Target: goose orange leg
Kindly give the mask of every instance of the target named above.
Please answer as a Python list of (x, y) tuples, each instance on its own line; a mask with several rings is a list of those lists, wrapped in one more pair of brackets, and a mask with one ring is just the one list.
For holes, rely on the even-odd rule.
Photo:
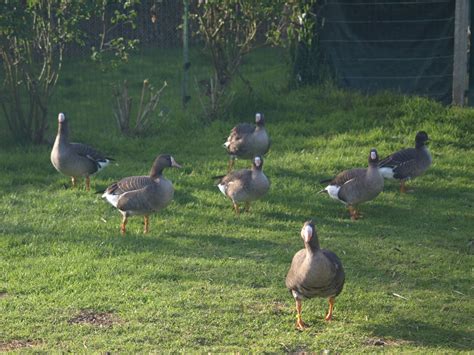
[(296, 304), (297, 315), (296, 328), (299, 330), (303, 330), (306, 328), (306, 324), (303, 322), (301, 312), (302, 314), (301, 308), (302, 310), (302, 303), (301, 299), (295, 298)]
[(144, 218), (144, 234), (147, 234), (149, 231), (149, 216), (145, 215)]
[(126, 231), (127, 217), (128, 216), (123, 216), (122, 222), (121, 225), (121, 234), (124, 235), (125, 235)]
[(233, 202), (233, 209), (234, 209), (236, 214), (239, 215), (240, 213), (239, 207), (238, 207), (237, 203)]
[(88, 176), (86, 176), (86, 191), (90, 191), (90, 177)]
[(335, 299), (334, 297), (330, 297), (328, 300), (329, 306), (328, 312), (325, 318), (326, 321), (330, 321), (332, 319), (332, 315), (335, 301)]
[(352, 206), (350, 206), (348, 207), (351, 218), (351, 220), (357, 220), (360, 216), (359, 212)]
[(228, 167), (228, 172), (229, 174), (232, 170), (235, 162), (235, 159), (232, 158), (229, 160)]
[(400, 192), (402, 193), (406, 193), (407, 191), (406, 184), (405, 186), (405, 181), (403, 180), (401, 180), (400, 185)]

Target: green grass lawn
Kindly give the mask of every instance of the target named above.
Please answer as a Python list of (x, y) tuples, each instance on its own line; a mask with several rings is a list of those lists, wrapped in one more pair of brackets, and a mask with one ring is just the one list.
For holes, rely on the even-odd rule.
[[(226, 116), (204, 126), (196, 90), (191, 86), (192, 102), (185, 112), (180, 105), (180, 51), (145, 52), (117, 71), (103, 72), (86, 60), (67, 61), (50, 108), (50, 138), (55, 136), (57, 112), (64, 111), (69, 115), (72, 140), (88, 143), (116, 158), (116, 162), (92, 178), (92, 190), (101, 190), (123, 176), (147, 174), (157, 154), (169, 152), (184, 168), (164, 171), (175, 187), (175, 198), (168, 208), (151, 218), (151, 233), (142, 235), (143, 218), (130, 218), (126, 237), (119, 235), (120, 214), (93, 192), (69, 188), (69, 179), (56, 172), (49, 161), (50, 147), (17, 147), (11, 142), (3, 120), (0, 124), (0, 351), (82, 351), (113, 352), (186, 351), (330, 352), (406, 351), (450, 353), (474, 351), (473, 337), (474, 141), (474, 109), (448, 108), (429, 100), (382, 93), (372, 97), (340, 91), (330, 85), (287, 91), (287, 69), (280, 51), (266, 49), (246, 58), (243, 72), (253, 85), (254, 93), (251, 97), (240, 82), (234, 83), (234, 101)], [(382, 157), (403, 147), (412, 146), (417, 130), (426, 130), (430, 136), (433, 165), (427, 173), (409, 184), (416, 192), (400, 196), (397, 182), (387, 182), (384, 191), (373, 201), (360, 206), (365, 218), (353, 223), (343, 205), (318, 192), (323, 187), (318, 181), (347, 168), (367, 166), (368, 151), (375, 146)], [(253, 204), (251, 211), (235, 217), (231, 204), (215, 187), (211, 177), (226, 172), (227, 158), (222, 145), (231, 127), (241, 121), (253, 122), (255, 111), (264, 111), (273, 146), (265, 159), (264, 170), (273, 184), (266, 198)], [(314, 299), (303, 302), (303, 318), (311, 327), (302, 333), (293, 328), (296, 317), (293, 300), (283, 283), (294, 253), (304, 246), (299, 234), (305, 219), (314, 218), (322, 247), (338, 253), (346, 270), (346, 284), (336, 303), (333, 322), (324, 322), (327, 300)], [(125, 138), (118, 133), (111, 109), (112, 84), (126, 78), (136, 99), (145, 77), (157, 87), (165, 80), (169, 83), (161, 104), (169, 113), (169, 121), (144, 138)], [(211, 71), (204, 57), (194, 51), (190, 82), (202, 79)], [(237, 169), (249, 166), (247, 161), (236, 161)]]

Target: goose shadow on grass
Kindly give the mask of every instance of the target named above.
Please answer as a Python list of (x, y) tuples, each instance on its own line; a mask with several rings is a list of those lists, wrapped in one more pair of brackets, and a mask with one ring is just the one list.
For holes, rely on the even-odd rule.
[[(88, 262), (101, 264), (101, 259), (109, 265), (112, 257), (120, 264), (122, 256), (128, 260), (133, 254), (142, 255), (152, 255), (144, 261), (140, 255), (135, 263), (159, 266), (156, 272), (143, 274), (139, 273), (135, 277), (150, 281), (194, 281), (199, 280), (199, 275), (207, 276), (211, 275), (214, 283), (231, 285), (242, 284), (249, 287), (270, 287), (277, 280), (284, 277), (278, 273), (274, 275), (268, 272), (264, 275), (257, 270), (280, 269), (286, 269), (288, 261), (285, 255), (275, 255), (275, 252), (280, 250), (279, 244), (269, 241), (260, 241), (216, 234), (199, 234), (189, 235), (173, 232), (163, 232), (158, 237), (154, 236), (132, 233), (123, 237), (119, 234), (105, 238), (84, 233), (80, 233), (71, 237), (60, 233), (52, 233), (48, 234), (44, 231), (40, 232), (27, 227), (22, 227), (9, 232), (9, 235), (18, 236), (45, 234), (45, 238), (35, 238), (34, 243), (27, 237), (9, 240), (9, 249), (19, 248), (14, 254), (15, 258), (21, 257), (34, 258), (68, 258), (62, 250), (78, 250), (74, 248), (62, 248), (62, 244), (76, 244), (83, 254), (88, 254)], [(169, 263), (175, 263), (176, 258), (186, 260), (175, 265), (172, 271), (160, 272), (162, 265), (167, 259)], [(240, 263), (244, 258), (251, 263)], [(256, 275), (251, 275), (254, 270)], [(51, 247), (53, 241), (55, 246)]]
[[(51, 248), (51, 242), (58, 243), (74, 243), (82, 246), (98, 259), (103, 258), (118, 257), (131, 254), (153, 253), (154, 257), (167, 256), (195, 259), (223, 260), (242, 259), (271, 264), (278, 268), (285, 269), (289, 264), (294, 253), (303, 246), (293, 247), (294, 243), (287, 238), (274, 241), (267, 238), (265, 240), (242, 236), (238, 237), (223, 233), (212, 233), (208, 234), (170, 231), (156, 231), (144, 236), (140, 231), (136, 233), (130, 232), (125, 237), (121, 236), (118, 230), (115, 234), (107, 236), (87, 233), (83, 231), (73, 235), (57, 231), (52, 232), (46, 228), (32, 228), (28, 226), (10, 226), (6, 224), (3, 229), (5, 233), (14, 236), (9, 242), (8, 250), (25, 245), (25, 249), (15, 252), (15, 256), (35, 257), (52, 255)], [(374, 276), (381, 277), (381, 284), (390, 284), (394, 280), (387, 275), (388, 270), (379, 267), (375, 264), (370, 264), (340, 255), (344, 259), (352, 261), (346, 264), (347, 270), (357, 270), (357, 274), (352, 274), (353, 282), (357, 281), (370, 283)], [(423, 278), (404, 275), (402, 279), (403, 283), (417, 289), (433, 290), (432, 278)], [(454, 283), (465, 284), (467, 279), (458, 278), (447, 281), (437, 280), (436, 289), (451, 289)], [(344, 248), (348, 255), (357, 255), (360, 251), (357, 244), (349, 243)], [(338, 236), (338, 240), (331, 243), (341, 244), (348, 236)], [(30, 240), (29, 235), (43, 235), (46, 237)], [(34, 248), (30, 248), (30, 243), (34, 243)], [(255, 228), (261, 227), (257, 223)]]
[[(266, 257), (273, 255), (267, 251), (278, 250), (282, 244), (268, 240), (254, 239), (250, 237), (238, 237), (221, 233), (197, 234), (172, 231), (161, 231), (157, 228), (146, 235), (139, 231), (128, 231), (126, 235), (122, 236), (117, 228), (117, 233), (104, 235), (105, 231), (98, 234), (81, 231), (74, 234), (66, 232), (52, 231), (45, 227), (35, 228), (24, 226), (10, 225), (6, 222), (1, 231), (8, 236), (8, 248), (10, 249), (24, 245), (29, 246), (34, 243), (35, 248), (28, 250), (28, 256), (33, 257), (51, 255), (51, 242), (60, 243), (73, 243), (93, 249), (97, 257), (121, 256), (131, 253), (141, 253), (152, 252), (157, 256), (189, 257), (217, 259), (230, 258), (255, 259), (255, 252)], [(32, 235), (41, 235), (45, 237), (30, 239)]]
[(472, 350), (474, 345), (472, 333), (465, 331), (452, 329), (448, 323), (443, 327), (436, 326), (432, 324), (407, 318), (408, 319), (398, 319), (394, 322), (379, 324), (365, 326), (365, 330), (371, 333), (376, 337), (386, 338), (394, 338), (426, 347), (434, 347), (447, 346), (459, 350)]

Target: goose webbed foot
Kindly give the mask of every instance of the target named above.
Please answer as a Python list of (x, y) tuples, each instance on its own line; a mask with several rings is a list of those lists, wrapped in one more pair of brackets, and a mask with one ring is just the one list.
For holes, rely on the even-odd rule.
[(400, 193), (412, 193), (415, 191), (412, 189), (408, 189), (405, 183), (406, 182), (402, 180), (400, 184)]
[(297, 320), (295, 325), (297, 330), (303, 331), (304, 330), (308, 327), (302, 320), (303, 319), (297, 319)]
[(348, 207), (351, 219), (352, 220), (356, 220), (362, 217), (362, 214), (358, 211), (352, 206), (350, 206)]

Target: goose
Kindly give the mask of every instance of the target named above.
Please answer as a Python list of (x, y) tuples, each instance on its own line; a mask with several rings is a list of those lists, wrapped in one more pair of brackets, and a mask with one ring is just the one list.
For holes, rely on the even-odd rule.
[(320, 246), (314, 223), (310, 220), (304, 223), (301, 233), (305, 248), (298, 251), (293, 257), (290, 268), (286, 277), (286, 285), (296, 302), (297, 317), (296, 328), (302, 331), (306, 326), (301, 317), (302, 300), (306, 298), (321, 297), (328, 297), (329, 307), (325, 320), (328, 321), (332, 319), (333, 310), (336, 296), (340, 294), (343, 288), (345, 279), (345, 273), (341, 262), (337, 255), (330, 251), (320, 248)]
[(262, 156), (266, 154), (270, 147), (270, 140), (267, 132), (264, 126), (265, 121), (263, 113), (256, 113), (255, 119), (256, 125), (254, 126), (247, 123), (242, 123), (232, 128), (229, 136), (223, 146), (225, 147), (230, 157), (228, 168), (228, 172), (231, 171), (237, 158), (252, 159), (256, 156)]
[(171, 182), (163, 176), (163, 170), (169, 167), (182, 168), (171, 155), (163, 154), (157, 157), (152, 166), (149, 176), (136, 176), (126, 177), (114, 183), (107, 188), (102, 196), (113, 206), (117, 208), (122, 215), (121, 232), (125, 236), (128, 216), (139, 215), (144, 215), (144, 233), (149, 233), (149, 215), (155, 213), (164, 208), (170, 203), (173, 198), (174, 192), (173, 186)]
[(330, 197), (339, 201), (348, 206), (349, 212), (352, 220), (358, 219), (360, 215), (355, 206), (359, 204), (374, 199), (383, 190), (384, 180), (378, 168), (378, 164), (379, 158), (376, 149), (370, 151), (368, 162), (368, 168), (357, 168), (343, 171), (332, 179), (326, 180), (322, 180), (321, 184), (329, 181), (329, 185), (319, 193), (327, 193)]
[(415, 141), (415, 148), (409, 148), (400, 150), (381, 160), (378, 165), (380, 172), (385, 179), (396, 179), (400, 180), (400, 192), (403, 193), (407, 192), (405, 181), (421, 175), (429, 168), (432, 162), (432, 158), (427, 147), (429, 140), (428, 134), (424, 131), (420, 131), (416, 134)]
[(258, 199), (265, 195), (268, 191), (270, 186), (270, 182), (263, 172), (263, 159), (257, 155), (253, 160), (252, 169), (244, 169), (231, 172), (221, 178), (217, 186), (221, 192), (232, 200), (234, 210), (238, 215), (240, 212), (238, 205), (241, 202), (245, 202), (245, 210), (249, 212), (250, 206), (250, 202)]
[(69, 143), (69, 131), (68, 122), (64, 113), (58, 113), (58, 130), (54, 144), (51, 152), (50, 159), (53, 165), (58, 172), (71, 177), (72, 185), (74, 188), (76, 185), (76, 179), (80, 177), (85, 177), (86, 181), (86, 190), (90, 191), (90, 176), (101, 170), (109, 164), (112, 158), (108, 157), (91, 147), (87, 145), (79, 143)]

